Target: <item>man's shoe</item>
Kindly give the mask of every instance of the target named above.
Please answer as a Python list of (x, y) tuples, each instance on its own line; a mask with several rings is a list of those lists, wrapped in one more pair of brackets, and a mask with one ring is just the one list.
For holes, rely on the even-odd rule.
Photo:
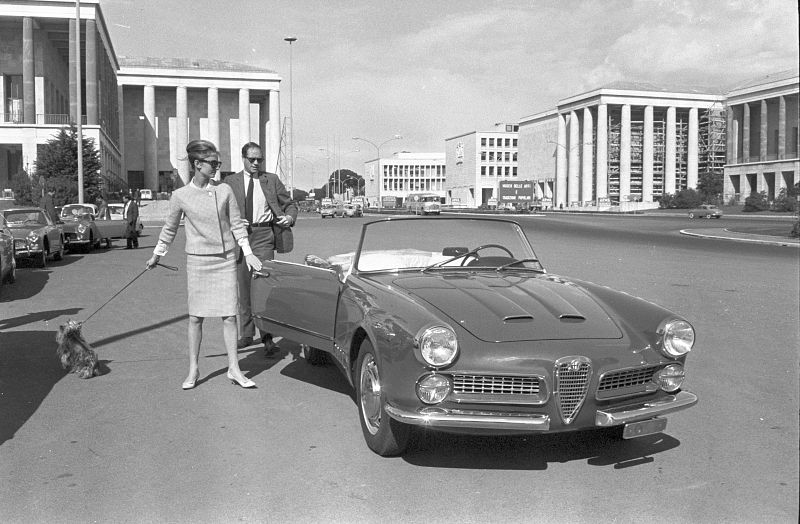
[(247, 347), (251, 345), (252, 345), (253, 341), (252, 337), (244, 337), (240, 339), (239, 339), (237, 343), (238, 350), (239, 349), (245, 348)]
[(271, 357), (277, 354), (280, 350), (279, 346), (274, 343), (271, 334), (266, 335), (262, 336), (262, 342), (264, 345), (265, 357)]

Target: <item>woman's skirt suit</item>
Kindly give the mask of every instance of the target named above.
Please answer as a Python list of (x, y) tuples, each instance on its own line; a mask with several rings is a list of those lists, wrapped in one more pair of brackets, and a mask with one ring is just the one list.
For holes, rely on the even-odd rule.
[(201, 188), (190, 182), (177, 190), (171, 196), (168, 215), (159, 237), (159, 241), (154, 252), (163, 256), (176, 235), (182, 218), (185, 226), (187, 262), (188, 314), (198, 317), (223, 317), (236, 315), (238, 308), (238, 294), (236, 260), (236, 244), (240, 245), (246, 255), (250, 250), (247, 235), (246, 223), (242, 220), (232, 191), (227, 184), (211, 185)]

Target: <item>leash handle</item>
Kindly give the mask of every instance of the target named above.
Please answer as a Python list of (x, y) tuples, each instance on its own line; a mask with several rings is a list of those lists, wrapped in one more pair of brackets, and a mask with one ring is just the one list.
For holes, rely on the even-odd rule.
[(163, 264), (159, 262), (155, 264), (157, 265), (172, 271), (177, 271), (180, 269), (176, 266), (172, 266)]

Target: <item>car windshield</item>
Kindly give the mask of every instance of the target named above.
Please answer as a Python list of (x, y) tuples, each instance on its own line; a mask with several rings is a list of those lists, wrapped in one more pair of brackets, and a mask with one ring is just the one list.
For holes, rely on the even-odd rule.
[(47, 220), (43, 212), (30, 210), (32, 211), (8, 211), (4, 212), (4, 215), (9, 225), (9, 226), (34, 225), (47, 225)]
[(91, 207), (87, 206), (77, 205), (67, 205), (63, 207), (61, 213), (61, 217), (64, 218), (75, 219), (73, 218), (85, 217), (88, 215), (93, 215), (94, 211)]
[(447, 218), (388, 219), (364, 224), (354, 267), (360, 272), (407, 270), (420, 270), (425, 271), (488, 268), (495, 270), (527, 270), (544, 271), (520, 226), (511, 220), (481, 219)]

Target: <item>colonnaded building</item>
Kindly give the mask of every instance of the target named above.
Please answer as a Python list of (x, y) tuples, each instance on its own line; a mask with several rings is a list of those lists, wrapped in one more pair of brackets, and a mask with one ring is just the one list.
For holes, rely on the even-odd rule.
[[(281, 78), (273, 71), (234, 63), (206, 60), (117, 57), (98, 0), (81, 0), (79, 29), (75, 29), (76, 3), (72, 0), (3, 0), (0, 14), (0, 189), (7, 188), (15, 177), (33, 174), (39, 149), (66, 126), (78, 122), (78, 90), (83, 136), (94, 140), (102, 165), (101, 176), (107, 190), (142, 188), (165, 191), (188, 180), (188, 165), (185, 161), (185, 144), (194, 139), (207, 139), (217, 144), (222, 154), (222, 174), (241, 170), (241, 145), (252, 140), (265, 146), (266, 168), (277, 172), (281, 137), (279, 92)], [(80, 61), (76, 57), (77, 35), (80, 35)]]

